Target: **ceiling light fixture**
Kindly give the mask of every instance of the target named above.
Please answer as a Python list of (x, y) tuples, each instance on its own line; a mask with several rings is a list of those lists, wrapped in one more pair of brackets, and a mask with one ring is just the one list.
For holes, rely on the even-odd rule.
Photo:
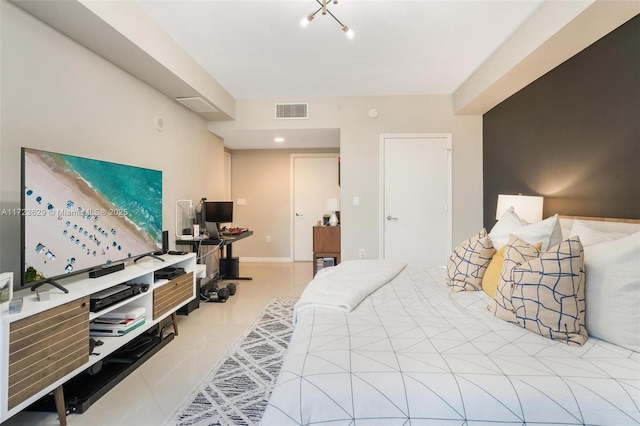
[(303, 28), (307, 27), (309, 23), (313, 20), (318, 12), (322, 11), (322, 15), (329, 14), (339, 24), (341, 28), (345, 33), (348, 39), (353, 39), (355, 36), (355, 31), (342, 23), (327, 7), (327, 4), (333, 1), (334, 5), (338, 3), (338, 0), (314, 0), (321, 6), (316, 11), (311, 13), (304, 18), (300, 22), (300, 26)]
[(276, 142), (281, 143), (285, 141), (286, 140), (282, 137), (275, 137), (274, 140)]

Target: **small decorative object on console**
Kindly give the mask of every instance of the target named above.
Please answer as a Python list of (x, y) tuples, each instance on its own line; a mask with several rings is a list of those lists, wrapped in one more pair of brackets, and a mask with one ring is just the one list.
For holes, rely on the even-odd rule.
[(36, 296), (38, 301), (46, 301), (50, 300), (50, 291), (48, 290), (36, 290)]
[(13, 314), (21, 312), (23, 305), (23, 298), (21, 297), (19, 298), (15, 298), (10, 301), (9, 306), (9, 314)]

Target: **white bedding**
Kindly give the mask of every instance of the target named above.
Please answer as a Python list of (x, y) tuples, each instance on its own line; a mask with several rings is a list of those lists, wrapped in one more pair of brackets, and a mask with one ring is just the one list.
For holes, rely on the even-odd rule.
[(569, 347), (493, 317), (486, 309), (489, 299), (484, 292), (451, 292), (444, 282), (444, 270), (440, 268), (415, 268), (407, 267), (390, 283), (381, 287), (349, 313), (317, 307), (309, 308), (300, 312), (288, 351), (270, 401), (262, 420), (263, 425), (313, 424), (350, 425), (399, 425), (414, 424), (453, 425), (505, 424), (510, 425), (537, 424), (599, 424), (624, 425), (640, 423), (640, 354), (590, 337), (582, 347)]
[(294, 309), (293, 321), (296, 325), (298, 313), (305, 309), (316, 307), (323, 307), (349, 313), (366, 297), (395, 277), (406, 266), (405, 262), (394, 260), (356, 260), (343, 262), (337, 266), (320, 270), (314, 279), (310, 282)]

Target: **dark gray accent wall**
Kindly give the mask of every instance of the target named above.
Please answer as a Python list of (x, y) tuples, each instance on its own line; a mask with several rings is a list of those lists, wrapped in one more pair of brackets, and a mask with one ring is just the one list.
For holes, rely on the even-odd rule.
[(544, 218), (556, 213), (570, 215), (628, 218), (640, 218), (640, 15), (636, 17), (499, 104), (483, 116), (484, 223), (488, 230), (495, 224), (495, 213), (498, 194), (544, 195)]

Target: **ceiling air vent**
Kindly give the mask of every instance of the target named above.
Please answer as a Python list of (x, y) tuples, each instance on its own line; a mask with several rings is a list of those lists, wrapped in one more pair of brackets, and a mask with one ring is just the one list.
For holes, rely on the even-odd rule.
[(282, 104), (275, 104), (275, 119), (308, 119), (308, 103), (284, 103)]
[(217, 112), (218, 110), (201, 97), (185, 97), (181, 98), (176, 98), (176, 100), (189, 108), (194, 111), (199, 113), (208, 112)]

